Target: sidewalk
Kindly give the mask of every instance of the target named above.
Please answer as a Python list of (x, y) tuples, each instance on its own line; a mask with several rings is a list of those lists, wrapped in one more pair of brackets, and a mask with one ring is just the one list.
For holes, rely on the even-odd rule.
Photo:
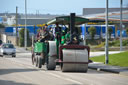
[[(105, 51), (100, 51), (98, 52), (90, 52), (90, 57), (94, 57), (98, 56), (105, 55)], [(124, 51), (109, 51), (109, 54), (114, 54), (119, 53)]]
[(27, 50), (23, 47), (17, 47), (16, 45), (16, 52), (19, 53), (31, 53), (31, 51), (29, 50)]
[(97, 70), (98, 71), (104, 71), (108, 72), (117, 73), (123, 75), (128, 76), (128, 67), (125, 67), (113, 66), (106, 65), (102, 63), (96, 62), (92, 62), (94, 63), (90, 63), (88, 66), (88, 68)]

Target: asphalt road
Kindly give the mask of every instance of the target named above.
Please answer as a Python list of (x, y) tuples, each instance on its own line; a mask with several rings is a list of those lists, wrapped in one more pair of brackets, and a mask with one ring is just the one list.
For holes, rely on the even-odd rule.
[(26, 53), (19, 52), (18, 54), (17, 52), (17, 57), (15, 58), (10, 57), (12, 56), (5, 56), (4, 58), (0, 57), (0, 85), (128, 85), (128, 77), (126, 76), (122, 76), (122, 75), (105, 72), (93, 70), (89, 69), (87, 73), (75, 73), (71, 72), (65, 73), (60, 70), (59, 66), (58, 65), (55, 71), (48, 71), (44, 68), (46, 67), (44, 65), (43, 68), (39, 69), (33, 66), (32, 67), (31, 60), (31, 53), (26, 52)]

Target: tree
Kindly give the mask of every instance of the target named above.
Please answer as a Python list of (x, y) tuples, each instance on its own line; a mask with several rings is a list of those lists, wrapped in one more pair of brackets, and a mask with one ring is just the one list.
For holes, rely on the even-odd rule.
[[(22, 28), (19, 32), (19, 39), (20, 37), (19, 42), (19, 44), (22, 48), (24, 45), (24, 28)], [(29, 31), (27, 29), (27, 45), (31, 45), (30, 44)]]
[(0, 24), (0, 28), (4, 28), (6, 27), (2, 24)]
[(111, 35), (113, 31), (112, 27), (108, 27), (109, 39), (111, 39)]
[(88, 30), (90, 35), (91, 35), (91, 39), (94, 39), (94, 37), (96, 33), (96, 28), (92, 26), (92, 28), (91, 26)]
[(126, 31), (128, 37), (128, 28), (126, 28)]

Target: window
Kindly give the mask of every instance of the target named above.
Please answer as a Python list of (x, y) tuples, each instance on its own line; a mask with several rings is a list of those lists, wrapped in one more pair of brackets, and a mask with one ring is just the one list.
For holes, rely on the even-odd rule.
[(3, 48), (13, 48), (15, 47), (11, 44), (5, 44), (4, 43)]

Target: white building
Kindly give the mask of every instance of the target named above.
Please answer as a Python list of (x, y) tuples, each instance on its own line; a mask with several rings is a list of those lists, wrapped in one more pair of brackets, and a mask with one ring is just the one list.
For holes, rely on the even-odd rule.
[(8, 25), (12, 25), (16, 24), (16, 20), (15, 16), (12, 16), (7, 18), (7, 23)]

